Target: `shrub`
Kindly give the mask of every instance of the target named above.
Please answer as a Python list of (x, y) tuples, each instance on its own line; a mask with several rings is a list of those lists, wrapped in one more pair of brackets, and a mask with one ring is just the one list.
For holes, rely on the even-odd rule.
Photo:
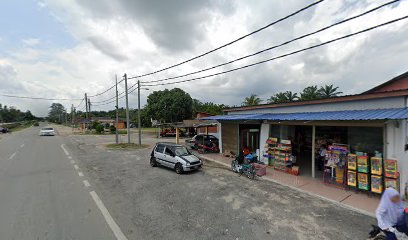
[(104, 132), (104, 126), (100, 125), (97, 125), (95, 128), (96, 133), (100, 134), (100, 133)]
[(109, 128), (111, 132), (111, 133), (115, 133), (116, 131), (116, 127), (113, 125), (112, 124)]

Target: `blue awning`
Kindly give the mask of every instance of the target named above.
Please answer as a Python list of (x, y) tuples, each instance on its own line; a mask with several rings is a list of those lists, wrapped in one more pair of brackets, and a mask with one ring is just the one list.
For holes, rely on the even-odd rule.
[(339, 121), (362, 120), (389, 120), (408, 119), (408, 108), (393, 108), (391, 109), (378, 109), (356, 110), (333, 111), (315, 112), (286, 113), (278, 113), (256, 114), (240, 114), (222, 115), (214, 116), (203, 118), (205, 120), (232, 121), (260, 120), (281, 121)]

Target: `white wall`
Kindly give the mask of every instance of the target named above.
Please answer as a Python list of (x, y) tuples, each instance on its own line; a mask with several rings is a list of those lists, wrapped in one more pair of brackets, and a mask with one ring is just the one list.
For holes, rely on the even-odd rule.
[(281, 113), (304, 112), (311, 112), (332, 111), (353, 110), (376, 109), (395, 108), (399, 108), (406, 107), (406, 100), (402, 97), (395, 97), (391, 98), (387, 98), (364, 100), (346, 102), (328, 103), (307, 105), (270, 108), (259, 109), (240, 111), (228, 112), (228, 114), (244, 114), (267, 113)]
[(265, 149), (264, 146), (266, 142), (266, 141), (269, 137), (270, 128), (270, 124), (267, 124), (263, 123), (262, 125), (261, 123), (260, 136), (260, 147), (259, 151), (260, 155), (260, 160), (266, 163), (267, 163), (268, 159), (268, 158), (263, 157)]

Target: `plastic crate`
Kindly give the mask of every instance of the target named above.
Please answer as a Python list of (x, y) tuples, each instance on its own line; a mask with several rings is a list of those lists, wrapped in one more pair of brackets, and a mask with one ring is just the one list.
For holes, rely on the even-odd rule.
[(266, 175), (266, 171), (267, 165), (262, 164), (258, 164), (254, 163), (254, 166), (256, 170), (256, 175), (258, 176), (262, 176)]

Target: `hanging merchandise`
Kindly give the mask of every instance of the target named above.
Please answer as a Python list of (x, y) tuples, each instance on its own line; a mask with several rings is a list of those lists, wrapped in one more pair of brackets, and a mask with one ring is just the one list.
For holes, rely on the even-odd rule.
[(358, 173), (358, 188), (362, 190), (369, 190), (370, 188), (369, 184), (368, 175), (365, 173)]
[(385, 178), (385, 188), (389, 188), (390, 187), (396, 189), (398, 192), (399, 190), (399, 186), (398, 181), (397, 179), (389, 178)]
[(354, 171), (348, 171), (347, 174), (347, 185), (352, 187), (356, 187), (357, 185), (357, 179), (356, 172)]
[(278, 157), (277, 155), (278, 151), (277, 149), (278, 147), (278, 139), (273, 137), (271, 137), (267, 139), (265, 146), (265, 152), (264, 157), (268, 159), (268, 160), (267, 164), (271, 166), (274, 165), (274, 159)]
[(385, 171), (385, 177), (390, 178), (397, 178), (398, 176), (397, 165), (397, 161), (395, 160), (386, 160), (384, 161)]
[(382, 177), (380, 176), (371, 175), (371, 190), (372, 192), (381, 194), (383, 191), (383, 184)]
[(357, 158), (356, 154), (348, 154), (347, 165), (349, 170), (357, 170)]
[(349, 145), (334, 143), (328, 147), (328, 151), (326, 152), (324, 168), (323, 179), (325, 183), (333, 184), (342, 186), (347, 184), (346, 175), (347, 177), (346, 171), (347, 155), (349, 151)]
[(371, 174), (380, 175), (382, 175), (383, 169), (382, 170), (383, 166), (382, 168), (383, 163), (382, 158), (378, 157), (372, 157), (370, 158), (371, 162)]
[(357, 164), (358, 172), (364, 173), (368, 173), (369, 172), (368, 161), (368, 157), (363, 155), (364, 156), (357, 156)]

